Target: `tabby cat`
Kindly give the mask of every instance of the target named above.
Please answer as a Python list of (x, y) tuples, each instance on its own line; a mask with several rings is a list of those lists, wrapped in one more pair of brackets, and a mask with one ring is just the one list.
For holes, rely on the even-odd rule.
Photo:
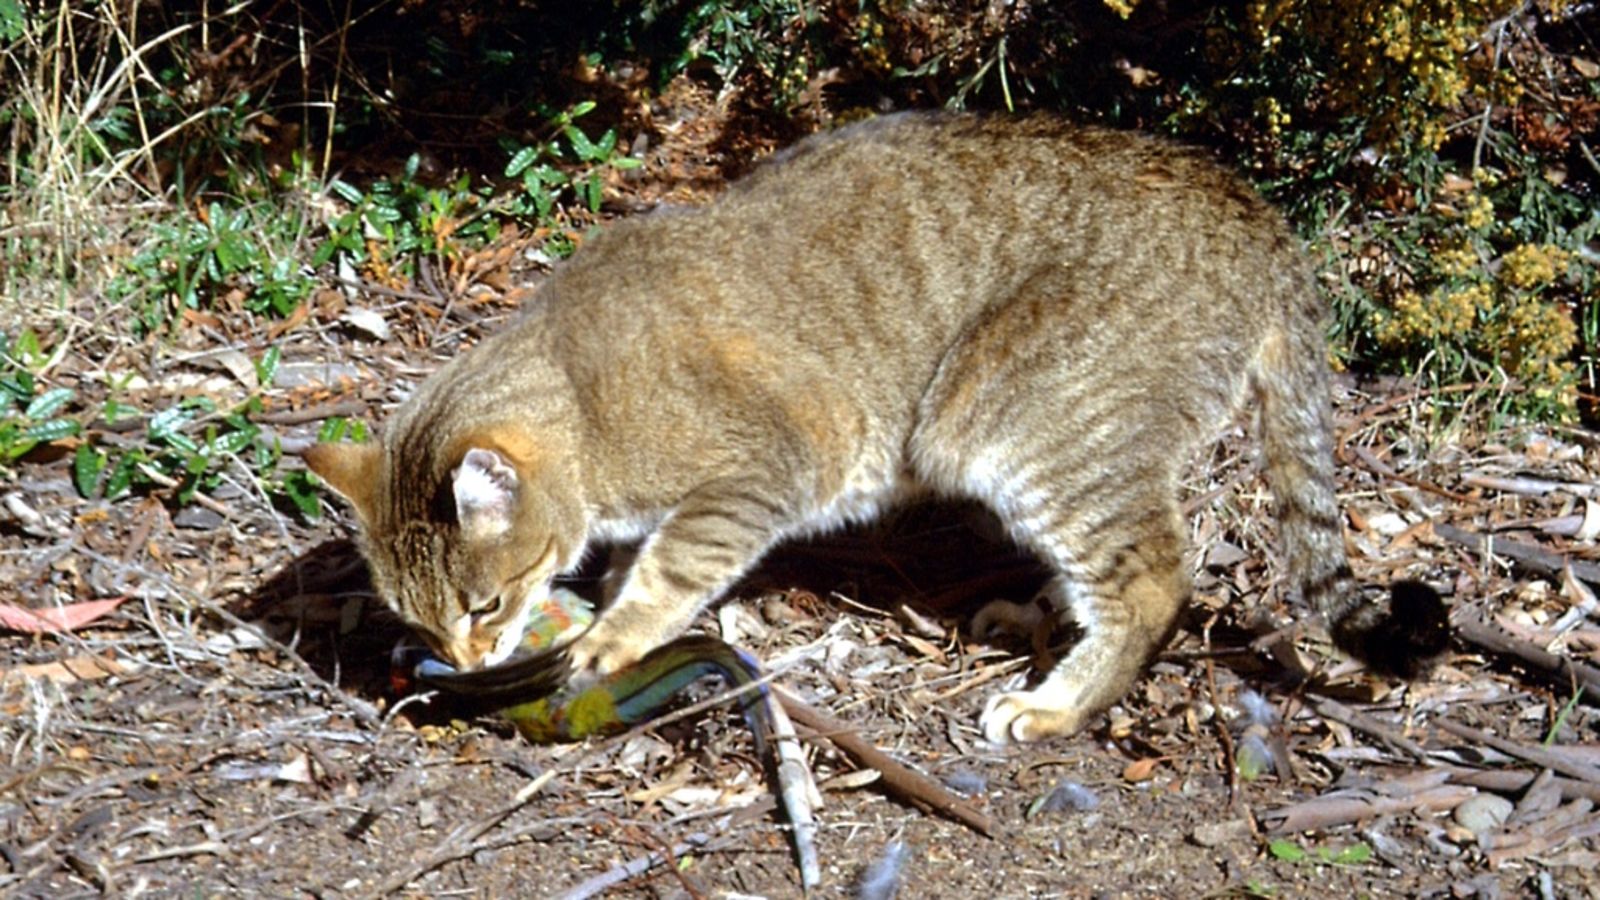
[(310, 467), (355, 507), (376, 590), (446, 660), (465, 670), (501, 661), (516, 647), (530, 611), (594, 543), (643, 541), (612, 602), (567, 652), (578, 672), (613, 672), (674, 637), (779, 541), (864, 520), (917, 491), (981, 501), (1055, 572), (1047, 595), (1082, 628), (1082, 638), (1035, 688), (993, 696), (981, 719), (989, 740), (1031, 740), (1074, 732), (1124, 693), (1169, 635), (1190, 589), (1176, 480), (1202, 444), (1253, 398), (1291, 570), (1305, 599), (1327, 613), (1340, 646), (1365, 658), (1401, 661), (1437, 648), (1437, 635), (1407, 626), (1439, 622), (1438, 597), (1417, 586), (1396, 593), (1405, 608), (1357, 589), (1347, 564), (1333, 482), (1322, 303), (1295, 237), (1253, 190), (1197, 153), (1147, 137), (1032, 118), (903, 113), (813, 137), (779, 154), (705, 208), (664, 210), (612, 224), (548, 277), (523, 317), (430, 377), (394, 415), (377, 444), (321, 444), (306, 455)]

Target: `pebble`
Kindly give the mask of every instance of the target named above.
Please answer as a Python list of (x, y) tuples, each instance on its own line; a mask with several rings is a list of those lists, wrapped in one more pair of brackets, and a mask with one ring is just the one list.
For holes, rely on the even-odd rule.
[(1514, 803), (1494, 793), (1477, 793), (1455, 808), (1453, 815), (1455, 821), (1479, 838), (1505, 824), (1514, 810)]
[(1244, 842), (1250, 839), (1252, 835), (1249, 822), (1244, 819), (1235, 819), (1203, 824), (1195, 828), (1192, 837), (1195, 843), (1203, 847), (1213, 847)]

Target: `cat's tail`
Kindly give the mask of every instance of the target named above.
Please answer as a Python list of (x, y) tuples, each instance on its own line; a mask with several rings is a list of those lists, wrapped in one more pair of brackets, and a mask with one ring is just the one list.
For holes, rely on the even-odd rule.
[(1290, 570), (1307, 604), (1326, 615), (1333, 638), (1340, 649), (1385, 672), (1412, 678), (1448, 646), (1448, 612), (1437, 593), (1421, 582), (1394, 582), (1387, 597), (1357, 584), (1347, 561), (1334, 480), (1334, 452), (1326, 351), (1317, 328), (1307, 328), (1308, 335), (1279, 330), (1264, 343), (1253, 375), (1260, 406), (1260, 428), (1268, 474), (1277, 501), (1281, 535)]

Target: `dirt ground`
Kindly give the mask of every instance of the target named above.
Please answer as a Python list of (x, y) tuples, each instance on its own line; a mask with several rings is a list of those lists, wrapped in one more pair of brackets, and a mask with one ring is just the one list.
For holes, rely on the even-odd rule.
[[(908, 805), (825, 740), (809, 746), (825, 804), (818, 812), (824, 896), (889, 896), (869, 869), (892, 856), (903, 897), (1336, 896), (1575, 897), (1600, 895), (1600, 744), (1594, 700), (1600, 665), (1600, 614), (1595, 603), (1600, 444), (1582, 429), (1476, 426), (1499, 399), (1481, 390), (1414, 392), (1403, 384), (1342, 379), (1338, 391), (1341, 475), (1353, 561), (1363, 579), (1423, 578), (1446, 593), (1459, 633), (1448, 655), (1413, 685), (1370, 676), (1336, 657), (1314, 622), (1298, 628), (1282, 587), (1270, 500), (1244, 430), (1231, 430), (1189, 478), (1198, 595), (1179, 633), (1132, 695), (1084, 734), (1028, 747), (990, 747), (975, 726), (985, 698), (1038, 663), (1051, 641), (979, 643), (964, 628), (971, 612), (992, 599), (1029, 600), (1039, 575), (970, 510), (918, 507), (868, 530), (781, 549), (702, 624), (758, 654), (784, 685), (889, 753), (967, 797), (995, 821), (993, 838)], [(738, 718), (721, 709), (583, 745), (531, 746), (499, 720), (391, 693), (389, 653), (404, 631), (370, 591), (341, 505), (313, 524), (267, 502), (240, 466), (208, 502), (179, 507), (159, 496), (108, 503), (78, 497), (65, 458), (29, 458), (0, 490), (0, 601), (37, 609), (92, 599), (121, 599), (115, 612), (74, 632), (39, 636), (0, 631), (0, 896), (586, 896), (618, 867), (668, 853), (671, 861), (616, 880), (613, 896), (797, 897), (800, 878), (762, 761)], [(484, 251), (487, 264), (438, 292), (324, 292), (307, 319), (278, 337), (284, 360), (260, 418), (293, 454), (312, 444), (319, 420), (336, 413), (376, 423), (422, 376), (515, 311), (542, 264), (525, 235)], [(138, 347), (152, 399), (202, 392), (227, 409), (253, 391), (221, 359), (232, 344), (197, 326), (170, 348)], [(646, 198), (699, 199), (721, 164), (690, 115), (646, 170), (655, 182), (620, 186)], [(387, 341), (349, 323), (348, 307), (372, 309), (392, 327)], [(256, 347), (268, 329), (241, 316), (221, 328)], [(70, 382), (104, 361), (71, 358), (57, 372)], [(600, 559), (571, 588), (594, 590)]]

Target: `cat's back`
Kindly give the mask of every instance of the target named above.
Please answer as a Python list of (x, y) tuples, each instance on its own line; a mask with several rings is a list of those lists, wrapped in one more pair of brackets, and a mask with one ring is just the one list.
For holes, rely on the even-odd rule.
[(881, 117), (806, 139), (777, 154), (706, 207), (657, 212), (615, 224), (599, 235), (551, 279), (544, 299), (573, 343), (576, 365), (610, 366), (620, 345), (636, 356), (662, 358), (728, 343), (741, 359), (780, 354), (808, 379), (825, 370), (833, 377), (897, 393), (921, 388), (946, 350), (985, 310), (1018, 294), (1031, 280), (1046, 276), (1061, 288), (1041, 327), (1119, 333), (1124, 347), (1183, 354), (1181, 344), (1239, 338), (1286, 316), (1311, 324), (1321, 315), (1295, 240), (1280, 216), (1247, 185), (1199, 151), (1146, 135), (1077, 125), (1049, 116), (1010, 117), (912, 112)]

